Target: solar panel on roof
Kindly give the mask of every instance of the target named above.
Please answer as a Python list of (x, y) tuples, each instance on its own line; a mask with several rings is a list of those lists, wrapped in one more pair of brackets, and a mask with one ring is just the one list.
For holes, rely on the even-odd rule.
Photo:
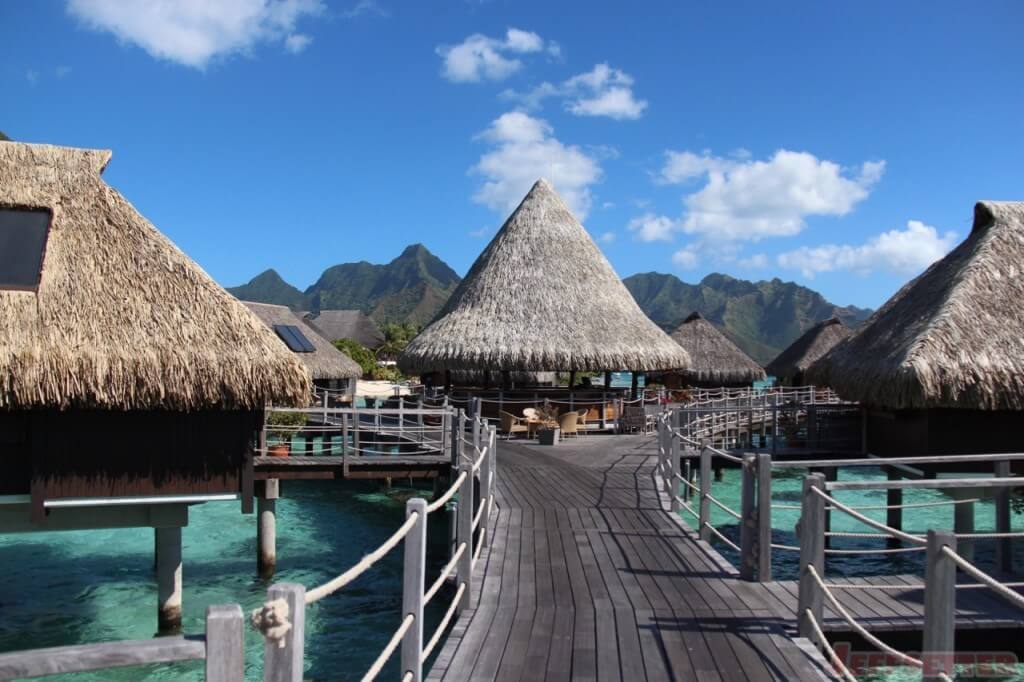
[(0, 208), (0, 289), (17, 289), (36, 290), (39, 284), (51, 213), (42, 209)]
[(313, 345), (297, 326), (291, 325), (274, 325), (273, 328), (278, 335), (288, 346), (291, 351), (298, 353), (305, 353), (314, 352), (315, 348)]

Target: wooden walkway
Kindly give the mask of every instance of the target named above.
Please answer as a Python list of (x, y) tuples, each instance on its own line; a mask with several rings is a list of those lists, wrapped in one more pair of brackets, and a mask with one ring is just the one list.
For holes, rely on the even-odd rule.
[(409, 455), (351, 456), (345, 461), (340, 455), (320, 456), (295, 455), (287, 457), (261, 456), (253, 458), (255, 480), (276, 479), (284, 480), (301, 479), (332, 479), (435, 478), (448, 474), (451, 469), (451, 458), (447, 455)]
[(611, 437), (591, 436), (553, 448), (503, 441), (498, 447), (498, 507), (491, 546), (481, 557), (477, 608), (460, 616), (427, 678), (434, 680), (817, 680), (834, 678), (820, 654), (804, 640), (796, 640), (788, 631), (796, 599), (785, 598), (790, 616), (781, 615), (781, 596), (762, 585), (740, 581), (732, 568), (664, 510), (654, 476), (654, 439), (646, 436)]

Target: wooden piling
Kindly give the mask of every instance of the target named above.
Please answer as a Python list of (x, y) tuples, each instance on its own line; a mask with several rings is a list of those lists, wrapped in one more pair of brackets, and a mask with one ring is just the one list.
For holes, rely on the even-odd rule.
[(279, 479), (266, 479), (257, 490), (257, 571), (260, 578), (267, 579), (273, 576), (276, 568), (276, 501), (279, 497)]
[(180, 526), (155, 528), (155, 534), (158, 593), (158, 631), (162, 634), (180, 632), (182, 620), (182, 530)]

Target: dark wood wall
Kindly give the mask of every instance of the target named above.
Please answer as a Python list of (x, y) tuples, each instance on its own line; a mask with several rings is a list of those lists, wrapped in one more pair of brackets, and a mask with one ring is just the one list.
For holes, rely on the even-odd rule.
[(868, 448), (871, 453), (886, 456), (901, 456), (1024, 452), (1024, 412), (945, 409), (885, 411), (873, 409), (868, 412)]

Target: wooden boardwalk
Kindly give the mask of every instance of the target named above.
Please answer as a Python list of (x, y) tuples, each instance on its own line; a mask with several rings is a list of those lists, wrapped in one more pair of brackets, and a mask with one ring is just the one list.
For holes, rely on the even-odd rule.
[(654, 439), (642, 436), (614, 437), (591, 436), (553, 448), (503, 441), (498, 448), (498, 507), (491, 546), (481, 557), (477, 607), (459, 617), (427, 679), (570, 680), (817, 680), (834, 678), (820, 654), (804, 640), (796, 640), (787, 629), (792, 623), (795, 600), (755, 583), (741, 582), (730, 566), (665, 511), (654, 477)]

